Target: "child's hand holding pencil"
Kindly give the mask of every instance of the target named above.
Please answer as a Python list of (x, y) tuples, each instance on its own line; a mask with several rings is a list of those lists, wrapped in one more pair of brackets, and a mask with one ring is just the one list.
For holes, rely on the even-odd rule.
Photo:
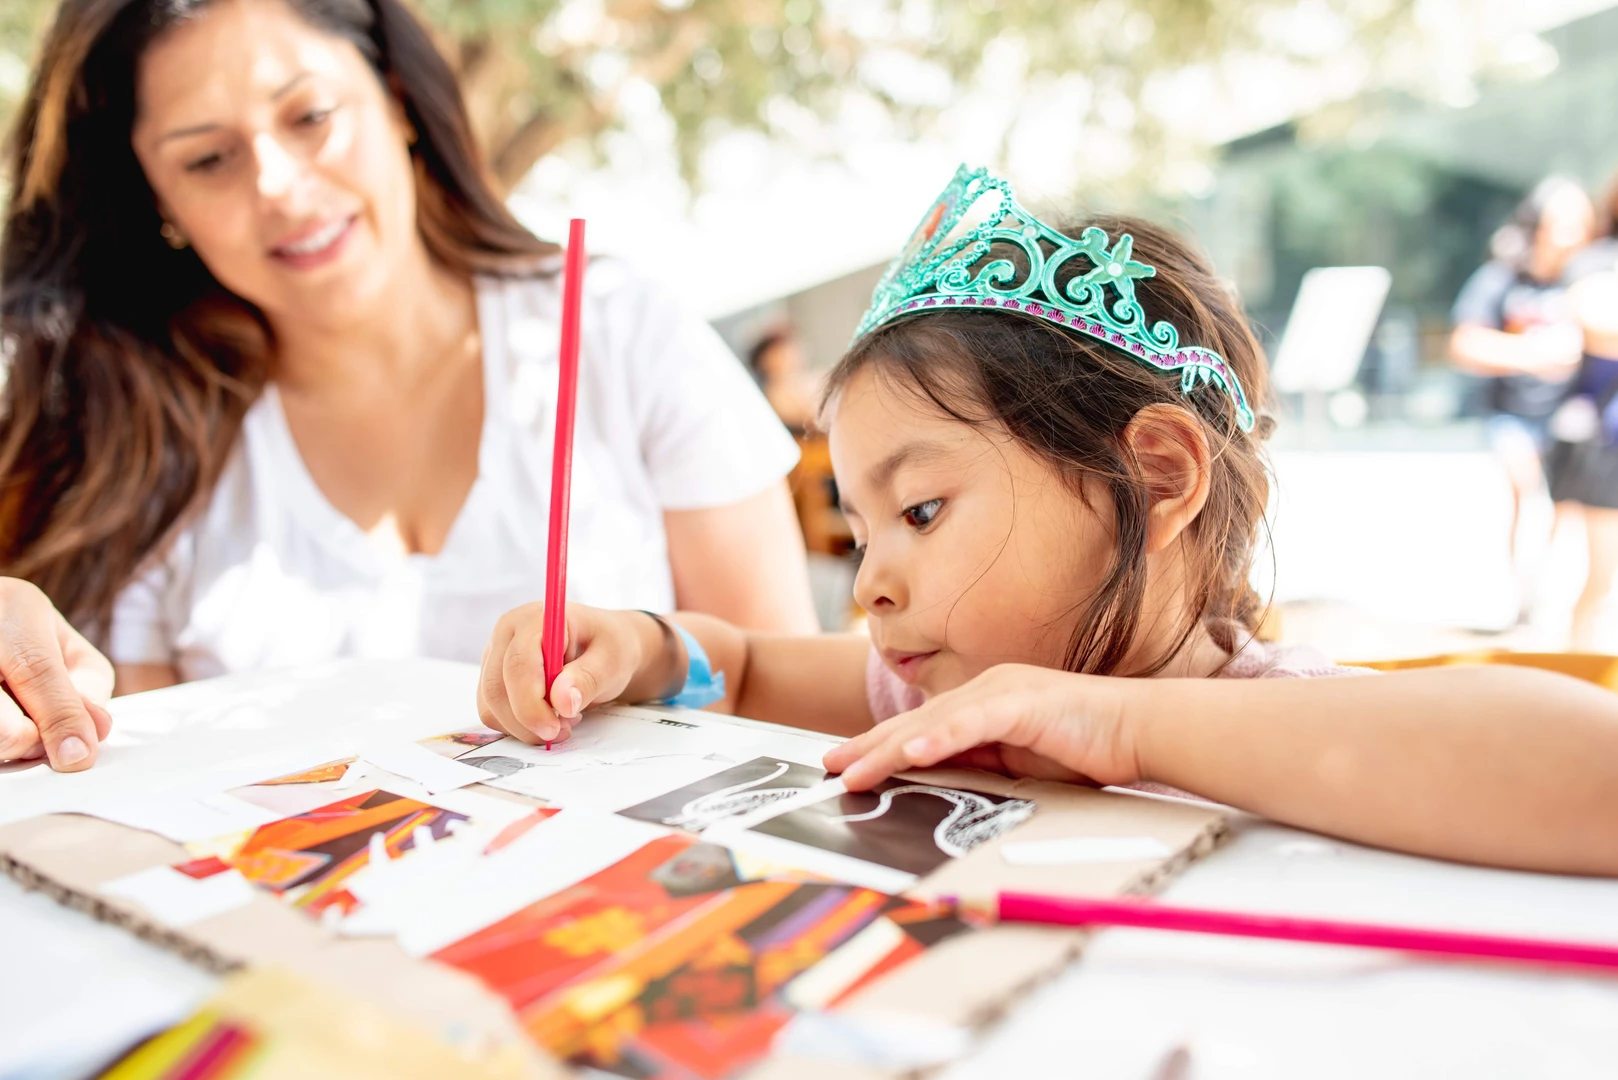
[(547, 624), (543, 603), (533, 603), (510, 611), (500, 619), (483, 656), (478, 692), (479, 716), (485, 725), (531, 744), (566, 740), (586, 707), (617, 700), (646, 701), (665, 698), (682, 686), (687, 660), (678, 639), (659, 618), (637, 611), (608, 611), (574, 603), (566, 606), (560, 669), (553, 674), (546, 666), (543, 645)]

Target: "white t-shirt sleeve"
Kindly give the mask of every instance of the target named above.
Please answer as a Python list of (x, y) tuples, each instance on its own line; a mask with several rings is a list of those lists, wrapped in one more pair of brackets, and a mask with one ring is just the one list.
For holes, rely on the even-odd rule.
[(171, 664), (175, 662), (178, 625), (176, 620), (175, 601), (191, 541), (189, 532), (176, 538), (165, 550), (149, 559), (145, 566), (115, 599), (107, 643), (108, 658), (115, 664)]
[[(656, 286), (624, 275), (603, 299), (612, 352), (619, 356), (639, 434), (642, 457), (661, 507), (666, 510), (699, 509), (740, 502), (783, 478), (798, 461), (798, 447), (740, 362), (711, 327)], [(613, 266), (607, 274), (623, 272)]]

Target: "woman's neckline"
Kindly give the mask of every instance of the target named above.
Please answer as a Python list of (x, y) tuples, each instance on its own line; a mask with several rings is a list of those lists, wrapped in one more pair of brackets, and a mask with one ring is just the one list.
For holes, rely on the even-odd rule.
[(498, 460), (497, 447), (503, 432), (498, 404), (502, 399), (498, 382), (498, 364), (501, 353), (498, 299), (488, 281), (476, 276), (472, 280), (476, 326), (480, 340), (479, 357), (483, 403), (476, 475), (437, 552), (402, 552), (381, 543), (333, 503), (314, 478), (292, 432), (278, 385), (273, 378), (266, 383), (261, 403), (268, 433), (289, 469), (278, 477), (294, 508), (321, 538), (331, 543), (352, 562), (366, 570), (405, 565), (426, 568), (452, 559), (489, 486), (485, 479)]

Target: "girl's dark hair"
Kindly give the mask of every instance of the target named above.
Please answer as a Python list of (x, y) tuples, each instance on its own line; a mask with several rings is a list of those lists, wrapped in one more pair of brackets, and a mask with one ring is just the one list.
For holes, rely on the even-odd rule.
[[(0, 236), (0, 340), (8, 373), (0, 406), (0, 573), (27, 578), (42, 588), (65, 614), (95, 634), (104, 633), (116, 593), (191, 507), (211, 490), (238, 433), (243, 416), (268, 379), (274, 344), (267, 322), (253, 306), (225, 290), (191, 250), (174, 251), (162, 241), (157, 203), (131, 147), (137, 63), (161, 34), (204, 13), (211, 0), (62, 0), (11, 138), (9, 162), (14, 194)], [(417, 178), (417, 225), (432, 258), (462, 275), (535, 273), (556, 248), (533, 237), (505, 208), (483, 169), (455, 77), (422, 25), (399, 0), (286, 0), (309, 24), (353, 43), (401, 105), (418, 136), (410, 149)]]
[[(1088, 502), (1086, 479), (1104, 484), (1115, 508), (1115, 556), (1095, 594), (1082, 602), (1063, 664), (1070, 671), (1105, 674), (1150, 674), (1164, 667), (1203, 620), (1230, 620), (1255, 631), (1263, 608), (1248, 579), (1269, 490), (1262, 445), (1274, 422), (1262, 412), (1253, 433), (1241, 432), (1230, 397), (1212, 384), (1182, 396), (1179, 376), (1162, 373), (1112, 347), (1032, 317), (1002, 311), (949, 309), (891, 323), (859, 339), (829, 375), (824, 398), (830, 402), (857, 373), (869, 369), (959, 422), (1002, 428), (1061, 477), (1075, 495)], [(1186, 532), (1191, 618), (1165, 653), (1127, 672), (1120, 671), (1139, 631), (1146, 584), (1146, 534), (1151, 492), (1122, 435), (1138, 412), (1153, 404), (1184, 408), (1199, 419), (1212, 452), (1210, 491), (1204, 508)], [(1156, 267), (1156, 276), (1136, 281), (1137, 297), (1151, 324), (1165, 319), (1177, 326), (1182, 342), (1216, 350), (1235, 371), (1255, 409), (1261, 409), (1269, 396), (1266, 363), (1240, 306), (1198, 253), (1177, 235), (1142, 219), (1096, 216), (1062, 224), (1061, 231), (1075, 238), (1090, 226), (1134, 237), (1133, 258)], [(1013, 245), (996, 245), (982, 262), (1008, 257), (1026, 273), (1027, 257)], [(1059, 287), (1089, 266), (1071, 259), (1056, 272)]]

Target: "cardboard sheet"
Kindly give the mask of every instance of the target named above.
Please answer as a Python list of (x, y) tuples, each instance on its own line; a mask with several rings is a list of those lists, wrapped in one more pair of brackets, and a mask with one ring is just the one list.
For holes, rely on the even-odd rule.
[[(219, 971), (245, 964), (277, 963), (340, 987), (435, 1032), (474, 1032), (491, 1051), (527, 1044), (504, 1001), (473, 979), (440, 964), (414, 959), (392, 938), (339, 938), (267, 895), (257, 895), (250, 904), (176, 931), (162, 926), (130, 901), (102, 894), (101, 885), (135, 871), (183, 861), (184, 850), (156, 836), (84, 816), (53, 816), (0, 827), (0, 864), (25, 881), (45, 885), (72, 902)], [(1225, 813), (1220, 807), (957, 771), (930, 771), (902, 776), (903, 780), (965, 789), (1036, 802), (1039, 811), (1002, 838), (991, 839), (922, 877), (914, 892), (923, 896), (969, 895), (1007, 888), (1091, 896), (1153, 892), (1189, 862), (1212, 849), (1223, 834)], [(949, 939), (853, 994), (837, 1007), (852, 1022), (975, 1030), (995, 1020), (1014, 1000), (1073, 961), (1088, 937), (1081, 931), (1020, 926), (1001, 926)], [(1150, 837), (1175, 853), (1168, 859), (1064, 865), (1012, 865), (999, 851), (1003, 843), (1086, 837)], [(858, 1039), (826, 1042), (827, 1061), (810, 1055), (814, 1040), (790, 1040), (792, 1054), (769, 1057), (748, 1074), (757, 1077), (899, 1075), (911, 1070), (891, 1068), (892, 1047), (869, 1066), (848, 1061)], [(536, 824), (506, 851), (539, 874), (469, 922), (515, 908), (556, 885), (565, 812)], [(415, 936), (411, 951), (420, 954), (459, 934), (408, 910), (398, 918), (430, 929)], [(615, 816), (626, 825), (625, 846), (657, 827)], [(579, 853), (585, 864), (609, 861), (605, 850)]]
[[(485, 863), (487, 903), (446, 930), (443, 888), (399, 889), (404, 876), (376, 893), (378, 933), (403, 933), (408, 950), (390, 936), (345, 938), (261, 891), (245, 905), (171, 929), (132, 901), (103, 891), (113, 879), (187, 861), (187, 851), (160, 836), (97, 819), (61, 813), (0, 825), (0, 870), (219, 972), (272, 962), (366, 1000), (441, 1038), (475, 1042), (485, 1053), (532, 1052), (504, 1000), (462, 971), (409, 955), (436, 950), (595, 869), (669, 826), (616, 814), (621, 838), (594, 851), (567, 840), (568, 815), (601, 817), (764, 754), (816, 772), (828, 740), (807, 734), (649, 709), (613, 709), (615, 722), (663, 727), (634, 761), (597, 741), (577, 753), (597, 759), (589, 769), (545, 761), (515, 774), (546, 779), (535, 791), (579, 793), (580, 801), (555, 816), (528, 815), (540, 803), (506, 791), (513, 774), (464, 791), (524, 804), (510, 816), (514, 832)], [(455, 666), (414, 683), (389, 664), (386, 679), (346, 669), (285, 687), (258, 677), (237, 682), (222, 716), (200, 721), (201, 736), (168, 732), (159, 703), (206, 703), (198, 684), (131, 700), (118, 719), (130, 719), (136, 744), (107, 756), (95, 771), (66, 777), (0, 776), (0, 821), (17, 815), (14, 791), (26, 811), (100, 798), (136, 796), (166, 782), (197, 795), (251, 784), (313, 769), (297, 782), (262, 786), (328, 802), (389, 783), (386, 773), (355, 774), (334, 765), (386, 740), (416, 739), (476, 724), (469, 714), (475, 668)], [(957, 856), (904, 868), (919, 897), (973, 896), (1005, 889), (1092, 896), (1153, 892), (1223, 836), (1226, 812), (1217, 806), (999, 777), (960, 769), (903, 774), (899, 785), (942, 787), (1038, 807)], [(993, 1020), (1027, 989), (1072, 962), (1087, 938), (1074, 930), (1003, 926), (950, 938), (838, 1002), (836, 1011), (850, 1019), (845, 1038), (825, 1040), (826, 1060), (814, 1058), (815, 1039), (799, 1037), (749, 1074), (757, 1077), (892, 1075), (897, 1050), (890, 1046), (867, 1063), (852, 1061), (865, 1024), (971, 1031)], [(1132, 851), (1167, 850), (1167, 857), (1106, 861), (1006, 860), (1003, 844), (1109, 842)], [(470, 766), (498, 773), (490, 759), (533, 755), (473, 734), (428, 749)], [(354, 700), (321, 699), (310, 723), (263, 735), (252, 725), (276, 723), (336, 683)], [(838, 998), (837, 972), (829, 969), (798, 990), (805, 1008)], [(828, 845), (824, 813), (797, 831)], [(624, 791), (602, 794), (605, 767), (625, 780)], [(748, 829), (749, 834), (802, 847), (796, 834), (789, 838)], [(347, 726), (329, 722), (333, 708), (354, 710)], [(74, 778), (101, 774), (92, 793)]]

